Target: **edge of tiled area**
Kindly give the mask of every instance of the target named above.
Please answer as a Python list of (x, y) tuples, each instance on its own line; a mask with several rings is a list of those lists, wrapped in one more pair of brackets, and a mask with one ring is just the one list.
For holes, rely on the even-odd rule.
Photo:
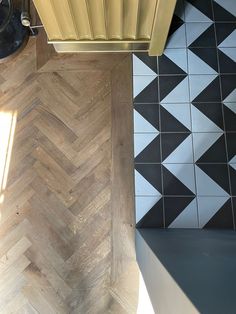
[(236, 11), (232, 1), (214, 0), (191, 0), (187, 1), (178, 1), (167, 45), (163, 55), (159, 58), (149, 57), (143, 53), (133, 54), (134, 106), (135, 179), (136, 211), (136, 219), (137, 227), (178, 228), (220, 228), (235, 229), (236, 187), (236, 94)]

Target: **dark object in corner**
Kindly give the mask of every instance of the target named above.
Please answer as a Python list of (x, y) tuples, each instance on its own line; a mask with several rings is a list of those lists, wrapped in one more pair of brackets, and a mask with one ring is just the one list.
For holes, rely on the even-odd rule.
[(0, 62), (3, 62), (18, 54), (25, 46), (27, 44), (29, 36), (29, 29), (23, 26), (21, 22), (21, 12), (18, 10), (13, 8), (12, 0), (4, 0), (0, 2)]

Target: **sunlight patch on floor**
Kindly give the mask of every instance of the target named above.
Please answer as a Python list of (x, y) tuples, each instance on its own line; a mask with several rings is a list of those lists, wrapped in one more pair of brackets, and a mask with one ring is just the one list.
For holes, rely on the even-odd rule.
[(0, 111), (0, 203), (1, 205), (4, 201), (4, 192), (6, 188), (9, 169), (10, 163), (13, 144), (15, 130), (17, 118), (17, 112), (15, 111)]
[(141, 272), (139, 272), (139, 298), (138, 303), (137, 314), (142, 314), (146, 313), (151, 314), (155, 314), (155, 312), (154, 312), (150, 298)]

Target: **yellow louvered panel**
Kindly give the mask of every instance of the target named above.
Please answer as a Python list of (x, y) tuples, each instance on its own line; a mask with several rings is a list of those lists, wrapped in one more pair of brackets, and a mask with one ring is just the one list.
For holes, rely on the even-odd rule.
[(64, 39), (77, 39), (78, 37), (77, 31), (74, 23), (74, 19), (73, 12), (70, 7), (70, 2), (67, 0), (59, 0), (61, 1), (55, 0), (51, 0), (52, 6), (61, 30), (63, 40)]
[[(92, 33), (91, 31), (90, 18), (88, 12), (87, 1), (85, 0), (65, 0), (69, 2), (70, 2), (71, 7), (78, 34), (78, 38), (76, 38), (82, 40), (89, 39), (93, 39)], [(62, 1), (60, 0), (54, 0), (57, 1)]]
[(153, 22), (155, 14), (157, 0), (140, 0), (139, 3), (139, 9), (138, 28), (138, 38), (149, 39), (150, 39), (153, 25)]
[(125, 0), (124, 3), (124, 12), (123, 17), (124, 21), (123, 32), (123, 37), (126, 39), (136, 39), (137, 31), (138, 14), (139, 10), (139, 1), (141, 0)]
[(90, 17), (92, 29), (92, 34), (93, 32), (94, 39), (100, 39), (104, 40), (107, 39), (106, 26), (105, 6), (105, 0), (95, 0), (97, 1), (91, 0), (87, 0), (88, 5), (88, 9)]
[[(125, 40), (150, 40), (154, 21), (157, 0), (37, 0), (33, 0), (46, 30), (49, 40)], [(164, 2), (165, 0), (158, 0)]]
[(108, 35), (109, 39), (117, 39), (119, 40), (123, 38), (123, 0), (108, 0), (106, 1), (107, 21), (107, 27)]
[(54, 9), (50, 0), (47, 1), (46, 6), (45, 4), (45, 0), (35, 0), (34, 3), (41, 20), (42, 21), (48, 36), (49, 40), (57, 40), (63, 39), (59, 23), (55, 14)]

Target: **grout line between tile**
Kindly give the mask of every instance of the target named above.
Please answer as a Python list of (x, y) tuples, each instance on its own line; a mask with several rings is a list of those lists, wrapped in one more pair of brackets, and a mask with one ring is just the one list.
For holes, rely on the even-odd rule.
[[(198, 205), (197, 192), (197, 181), (196, 177), (195, 162), (194, 152), (193, 137), (192, 133), (191, 132), (192, 145), (192, 149), (193, 163), (194, 179), (196, 195), (196, 199), (197, 215), (197, 224), (198, 228), (200, 228), (199, 211)], [(190, 100), (190, 105), (189, 105), (191, 126), (191, 130), (193, 130), (192, 115), (192, 104)], [(191, 99), (190, 86), (190, 79), (188, 74), (188, 87), (189, 99)], [(188, 54), (188, 50), (187, 51), (187, 69), (189, 73), (189, 65)], [(186, 33), (186, 37), (187, 39), (187, 35)], [(186, 32), (186, 29), (185, 30)], [(188, 46), (187, 48), (188, 49)]]
[[(223, 74), (219, 71), (221, 71), (219, 59), (219, 55), (217, 43), (218, 43), (217, 38), (216, 28), (216, 24), (214, 22), (214, 30), (216, 41), (216, 53), (218, 66), (219, 74), (220, 95), (221, 97), (221, 107), (222, 111), (223, 123), (224, 131), (226, 130), (225, 118), (224, 113), (223, 96), (222, 89), (221, 74)], [(235, 220), (233, 204), (232, 193), (232, 184), (230, 174), (229, 164), (227, 163), (228, 178), (229, 188), (231, 199), (231, 207), (233, 222), (233, 227), (235, 231)], [(229, 161), (228, 148), (227, 141), (226, 132), (224, 132), (225, 139), (225, 145), (227, 161)], [(215, 20), (214, 10), (213, 5), (211, 2), (213, 14), (213, 19)]]
[[(160, 135), (160, 147), (161, 169), (161, 179), (162, 195), (164, 194), (164, 178), (162, 164), (162, 139)], [(159, 74), (158, 75), (157, 81), (158, 83), (158, 92), (159, 108), (158, 107), (159, 113), (159, 132), (161, 129), (161, 121), (160, 98), (160, 89)], [(163, 228), (166, 228), (165, 213), (165, 204), (163, 196), (162, 197), (162, 204), (163, 208), (162, 213), (163, 211)], [(157, 72), (159, 73), (159, 59), (157, 56)]]

